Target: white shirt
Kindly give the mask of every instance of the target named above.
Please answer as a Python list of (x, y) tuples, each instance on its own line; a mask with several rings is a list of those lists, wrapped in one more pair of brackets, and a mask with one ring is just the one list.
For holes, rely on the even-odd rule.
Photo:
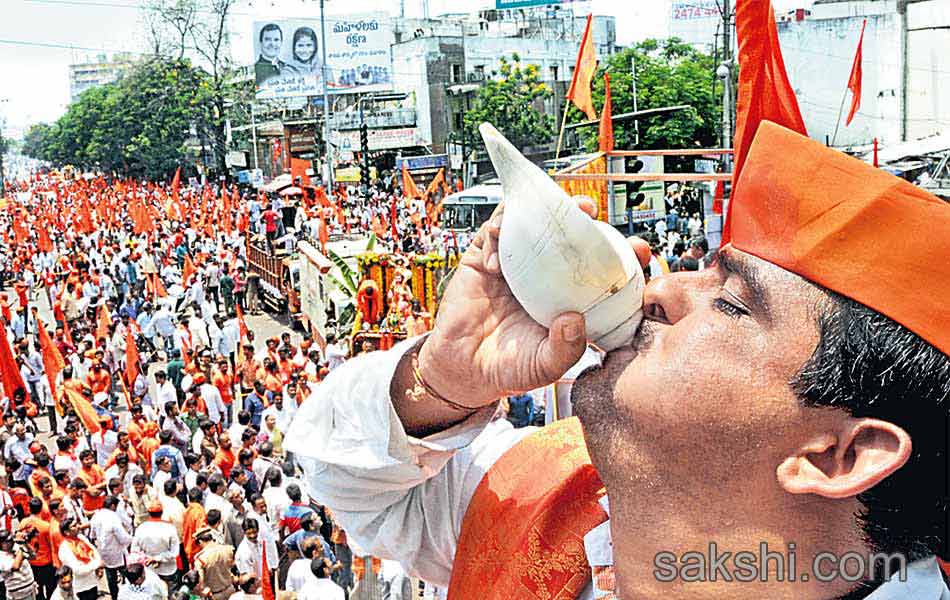
[(221, 521), (225, 522), (231, 514), (232, 508), (231, 504), (223, 497), (208, 490), (205, 500), (204, 505), (207, 512), (213, 509), (218, 509), (221, 514)]
[(96, 453), (96, 460), (98, 465), (104, 465), (117, 447), (118, 439), (118, 434), (112, 430), (102, 431), (95, 434), (91, 434), (91, 442), (92, 448)]
[[(81, 562), (73, 553), (68, 543), (61, 543), (58, 552), (58, 557), (63, 565), (68, 566), (72, 569), (74, 578), (73, 583), (73, 590), (77, 593), (96, 588), (98, 585), (98, 577), (95, 572), (103, 564), (97, 549), (93, 546), (94, 557), (87, 563)], [(79, 535), (80, 539), (88, 541), (83, 535)]]
[(345, 595), (344, 590), (337, 584), (329, 579), (318, 579), (316, 584), (298, 593), (297, 600), (345, 600)]
[(157, 387), (156, 394), (157, 408), (160, 415), (164, 417), (165, 415), (165, 404), (171, 401), (177, 403), (178, 400), (176, 391), (172, 383), (166, 379), (165, 382)]
[(140, 552), (159, 562), (155, 570), (159, 575), (166, 576), (172, 575), (177, 569), (176, 560), (180, 550), (179, 546), (180, 542), (175, 526), (167, 522), (149, 519), (139, 525), (136, 530), (132, 545), (132, 553)]
[(168, 596), (168, 591), (167, 586), (151, 568), (145, 568), (145, 581), (139, 586), (127, 583), (120, 586), (117, 598), (119, 600), (167, 600)]
[(178, 498), (174, 497), (168, 497), (163, 493), (159, 495), (159, 500), (163, 508), (162, 519), (167, 522), (171, 523), (175, 528), (180, 540), (182, 539), (183, 531), (183, 519), (186, 508)]
[(213, 384), (206, 382), (200, 386), (200, 394), (206, 405), (208, 412), (208, 419), (215, 423), (220, 423), (226, 409), (218, 389)]
[(96, 511), (90, 520), (90, 535), (100, 553), (104, 566), (112, 569), (124, 566), (126, 552), (133, 539), (123, 526), (121, 518), (117, 512), (102, 507)]
[(268, 518), (271, 524), (273, 534), (277, 534), (277, 526), (286, 508), (290, 506), (291, 502), (283, 487), (273, 488), (275, 487), (267, 487), (262, 493), (267, 509)]
[(251, 543), (247, 537), (240, 543), (235, 553), (234, 561), (240, 574), (252, 573), (260, 582), (262, 578), (262, 557), (266, 547), (268, 567), (272, 569), (276, 568), (278, 564), (278, 552), (273, 539), (260, 535), (256, 543)]
[(288, 591), (300, 593), (309, 586), (318, 584), (319, 580), (313, 573), (311, 569), (311, 559), (301, 558), (293, 562), (288, 569), (286, 581), (286, 590)]

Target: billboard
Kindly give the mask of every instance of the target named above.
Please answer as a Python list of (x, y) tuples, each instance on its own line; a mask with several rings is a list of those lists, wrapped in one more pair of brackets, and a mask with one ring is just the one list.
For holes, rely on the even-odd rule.
[[(256, 95), (258, 100), (321, 95), (323, 91), (323, 45), (319, 19), (275, 19), (253, 23), (254, 63)], [(327, 39), (325, 43), (327, 61), (328, 93), (387, 91), (392, 87), (392, 68), (390, 47), (394, 40), (392, 24), (389, 16), (383, 12), (346, 17), (327, 24)]]
[(720, 6), (720, 0), (674, 0), (670, 6), (669, 20), (671, 36), (677, 37), (690, 44), (701, 49), (709, 48), (714, 44), (717, 33), (722, 22), (722, 16)]
[(573, 0), (496, 0), (496, 9), (500, 10), (505, 9), (520, 8), (536, 6), (542, 6), (570, 2)]

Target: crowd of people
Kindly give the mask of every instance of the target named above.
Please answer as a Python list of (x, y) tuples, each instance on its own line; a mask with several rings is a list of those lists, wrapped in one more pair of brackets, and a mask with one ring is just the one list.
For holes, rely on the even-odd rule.
[[(0, 439), (5, 469), (0, 481), (0, 581), (9, 600), (91, 600), (107, 589), (112, 600), (172, 598), (215, 600), (290, 597), (333, 600), (354, 594), (363, 573), (394, 569), (360, 556), (327, 508), (316, 503), (282, 440), (296, 411), (330, 370), (347, 360), (347, 341), (293, 336), (289, 330), (261, 342), (242, 316), (257, 309), (246, 254), (245, 236), (260, 234), (276, 239), (278, 201), (219, 190), (192, 195), (173, 186), (130, 186), (128, 182), (70, 181), (39, 177), (19, 185), (0, 218), (4, 236), (0, 251), (5, 280), (15, 292), (0, 295), (5, 340), (0, 340), (3, 422)], [(347, 210), (331, 228), (373, 223), (371, 207), (384, 204), (382, 191), (375, 200), (325, 207), (328, 222), (341, 205)], [(399, 222), (395, 229), (415, 238), (415, 231)], [(203, 213), (198, 220), (185, 218), (197, 205)], [(207, 198), (226, 198), (209, 210)], [(319, 206), (308, 216), (324, 219)]]

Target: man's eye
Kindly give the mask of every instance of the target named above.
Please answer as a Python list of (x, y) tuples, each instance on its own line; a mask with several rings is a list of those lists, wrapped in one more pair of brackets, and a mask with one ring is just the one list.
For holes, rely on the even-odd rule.
[(713, 307), (723, 313), (735, 319), (748, 314), (746, 310), (735, 305), (722, 298), (716, 298), (713, 302)]

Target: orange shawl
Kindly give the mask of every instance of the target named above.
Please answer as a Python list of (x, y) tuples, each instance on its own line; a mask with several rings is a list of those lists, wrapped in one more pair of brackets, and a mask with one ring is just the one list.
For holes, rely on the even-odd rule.
[(562, 600), (576, 598), (592, 578), (582, 539), (590, 530), (606, 521), (607, 516), (597, 501), (606, 493), (588, 455), (579, 421), (573, 418), (554, 423), (528, 436), (506, 452), (487, 472), (478, 486), (464, 517), (448, 595), (449, 600), (523, 600), (545, 598)]

